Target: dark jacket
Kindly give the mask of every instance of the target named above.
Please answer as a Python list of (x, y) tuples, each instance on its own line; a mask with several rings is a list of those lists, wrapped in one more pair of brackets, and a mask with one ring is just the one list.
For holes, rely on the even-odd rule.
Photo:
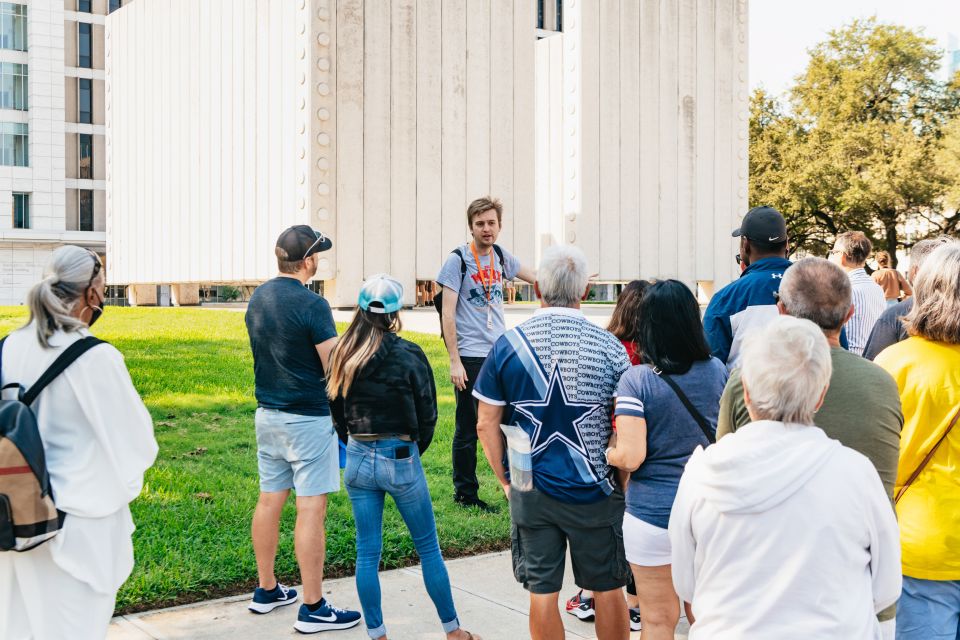
[(357, 374), (346, 397), (340, 395), (330, 403), (332, 415), (340, 439), (347, 440), (347, 434), (392, 434), (409, 435), (417, 444), (421, 454), (426, 451), (433, 437), (437, 416), (437, 406), (435, 382), (430, 364), (420, 347), (389, 332), (384, 337), (381, 346), (371, 359)]

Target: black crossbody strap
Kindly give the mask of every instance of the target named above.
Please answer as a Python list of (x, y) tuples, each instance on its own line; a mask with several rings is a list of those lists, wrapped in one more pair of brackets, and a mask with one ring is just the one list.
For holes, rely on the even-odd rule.
[(716, 443), (715, 434), (710, 430), (708, 422), (704, 417), (696, 408), (673, 379), (669, 375), (664, 373), (659, 369), (655, 367), (653, 369), (654, 373), (670, 386), (689, 413), (694, 419), (700, 428), (710, 444)]
[(71, 345), (60, 355), (23, 396), (22, 401), (25, 405), (30, 405), (43, 390), (48, 385), (68, 367), (83, 354), (90, 349), (104, 342), (92, 336), (88, 336), (78, 340)]
[[(458, 247), (451, 252), (460, 257), (461, 265), (461, 278), (463, 278), (466, 274), (467, 269), (464, 256), (462, 252)], [(501, 266), (501, 273), (505, 267), (505, 260), (502, 248), (498, 245), (494, 243), (493, 247), (495, 252), (499, 258)]]

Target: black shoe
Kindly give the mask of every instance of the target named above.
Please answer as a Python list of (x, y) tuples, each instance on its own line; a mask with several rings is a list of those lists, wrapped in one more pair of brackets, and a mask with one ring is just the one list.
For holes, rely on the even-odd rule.
[(465, 496), (457, 493), (454, 498), (455, 502), (461, 506), (466, 507), (475, 507), (482, 511), (489, 513), (494, 513), (498, 510), (491, 506), (476, 496)]

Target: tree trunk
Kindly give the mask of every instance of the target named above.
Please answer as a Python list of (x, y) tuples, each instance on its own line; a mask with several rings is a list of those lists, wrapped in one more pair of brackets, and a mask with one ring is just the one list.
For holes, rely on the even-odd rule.
[(886, 244), (888, 253), (889, 253), (891, 262), (890, 267), (896, 269), (898, 262), (897, 254), (898, 238), (896, 224), (894, 221), (888, 221), (885, 225)]

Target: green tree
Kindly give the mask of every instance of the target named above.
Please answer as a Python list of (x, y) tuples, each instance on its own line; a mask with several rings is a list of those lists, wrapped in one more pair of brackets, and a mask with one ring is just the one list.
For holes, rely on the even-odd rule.
[(820, 254), (838, 232), (848, 229), (862, 229), (894, 256), (907, 220), (927, 219), (932, 234), (957, 229), (958, 216), (946, 206), (952, 182), (949, 168), (937, 160), (954, 134), (960, 83), (938, 81), (936, 75), (942, 55), (931, 40), (907, 28), (860, 19), (834, 32), (811, 50), (809, 65), (790, 92), (789, 112), (763, 92), (755, 93), (751, 105), (751, 204), (769, 203), (785, 211), (796, 247)]

